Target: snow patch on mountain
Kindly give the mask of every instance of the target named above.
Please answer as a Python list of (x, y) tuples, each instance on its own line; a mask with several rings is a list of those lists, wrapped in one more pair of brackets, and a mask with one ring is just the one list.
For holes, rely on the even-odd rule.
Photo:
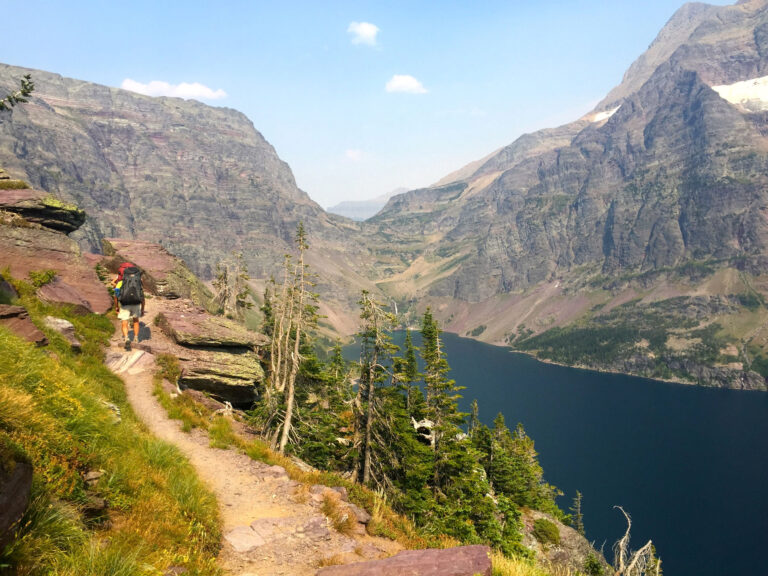
[(612, 116), (618, 111), (621, 106), (620, 105), (612, 109), (604, 111), (597, 113), (591, 118), (591, 122), (595, 123), (600, 121), (606, 120)]
[(713, 86), (712, 89), (718, 93), (725, 100), (733, 104), (739, 105), (748, 110), (753, 111), (768, 110), (768, 76), (764, 76), (727, 85)]

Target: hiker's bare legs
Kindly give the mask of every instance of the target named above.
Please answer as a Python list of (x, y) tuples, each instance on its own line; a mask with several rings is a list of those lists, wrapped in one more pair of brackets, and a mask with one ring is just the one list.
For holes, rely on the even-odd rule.
[(134, 341), (138, 343), (139, 341), (139, 335), (140, 325), (139, 320), (137, 317), (134, 321)]
[(121, 327), (123, 336), (123, 340), (128, 340), (128, 334), (129, 328), (128, 330), (129, 321), (127, 320), (123, 320), (121, 324)]

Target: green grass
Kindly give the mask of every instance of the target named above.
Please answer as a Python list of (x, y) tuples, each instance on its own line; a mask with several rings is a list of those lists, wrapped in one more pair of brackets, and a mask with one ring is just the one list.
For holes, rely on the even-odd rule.
[[(136, 418), (126, 398), (123, 383), (104, 366), (102, 348), (114, 330), (110, 319), (95, 315), (77, 316), (66, 308), (59, 309), (39, 303), (31, 297), (32, 287), (20, 282), (21, 300), (37, 323), (47, 313), (71, 320), (83, 344), (83, 354), (75, 356), (57, 333), (45, 330), (50, 341), (48, 349), (38, 349), (0, 327), (0, 452), (7, 461), (11, 452), (31, 462), (34, 468), (32, 504), (16, 529), (17, 539), (0, 552), (0, 564), (17, 574), (106, 575), (161, 574), (171, 566), (185, 567), (188, 574), (219, 574), (214, 561), (220, 545), (219, 521), (216, 502), (177, 449), (150, 436)], [(107, 500), (106, 518), (94, 523), (83, 515), (82, 506), (91, 494)], [(91, 469), (105, 472), (93, 488), (85, 485), (81, 475)], [(120, 408), (119, 420), (110, 405)]]
[(26, 189), (30, 186), (25, 182), (20, 180), (2, 180), (0, 183), (0, 190)]
[(55, 270), (47, 269), (49, 270), (37, 271), (30, 271), (29, 276), (32, 286), (39, 288), (53, 281), (57, 274)]

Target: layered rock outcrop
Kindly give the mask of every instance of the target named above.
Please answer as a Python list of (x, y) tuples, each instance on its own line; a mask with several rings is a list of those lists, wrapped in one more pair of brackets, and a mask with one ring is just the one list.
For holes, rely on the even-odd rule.
[(257, 386), (262, 383), (265, 375), (257, 351), (269, 342), (267, 338), (223, 318), (214, 317), (182, 299), (166, 303), (158, 315), (156, 324), (175, 344), (169, 352), (178, 358), (182, 369), (179, 381), (180, 385), (208, 392), (216, 397), (239, 406), (249, 406), (256, 400)]
[(10, 190), (0, 190), (0, 269), (8, 267), (11, 275), (26, 280), (31, 272), (54, 271), (55, 279), (48, 285), (41, 287), (40, 295), (42, 299), (53, 303), (70, 304), (84, 312), (104, 313), (110, 309), (111, 302), (106, 288), (99, 279), (92, 264), (87, 260), (76, 242), (66, 234), (75, 230), (84, 220), (84, 213), (78, 208), (49, 198), (45, 193), (32, 189)]
[[(210, 303), (211, 295), (208, 290), (179, 259), (157, 244), (119, 239), (110, 239), (106, 245), (110, 254), (103, 262), (106, 269), (115, 270), (122, 261), (131, 261), (142, 269), (148, 294), (155, 296), (151, 314), (144, 320), (152, 323), (153, 338), (138, 345), (156, 353), (170, 354), (178, 359), (181, 369), (178, 385), (209, 393), (217, 398), (237, 406), (249, 407), (256, 399), (258, 387), (265, 376), (260, 360), (260, 351), (270, 343), (266, 336), (247, 329), (243, 325), (223, 317), (213, 315), (198, 303)], [(160, 330), (166, 338), (155, 337)]]

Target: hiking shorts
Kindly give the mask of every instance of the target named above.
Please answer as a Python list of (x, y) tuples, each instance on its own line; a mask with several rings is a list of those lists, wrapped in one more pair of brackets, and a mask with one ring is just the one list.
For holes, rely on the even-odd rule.
[(137, 322), (141, 314), (141, 304), (120, 304), (120, 309), (118, 313), (118, 320), (128, 321), (132, 319)]

